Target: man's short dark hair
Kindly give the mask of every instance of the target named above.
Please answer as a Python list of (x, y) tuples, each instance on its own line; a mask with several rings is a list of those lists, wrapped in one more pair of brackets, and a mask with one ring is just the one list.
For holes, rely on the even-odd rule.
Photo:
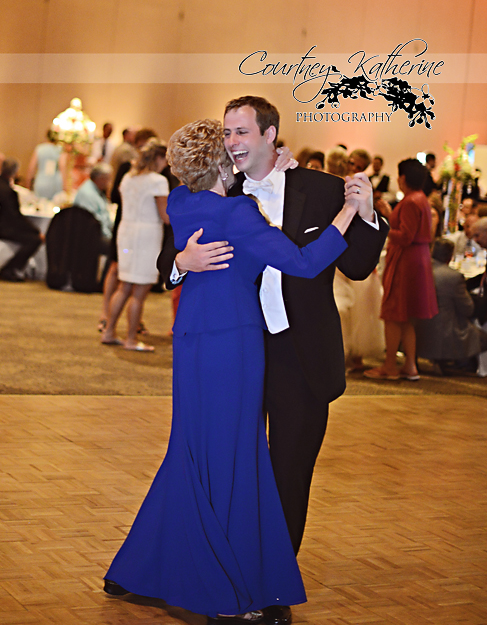
[(417, 159), (410, 158), (402, 161), (399, 163), (398, 168), (399, 176), (405, 175), (405, 181), (408, 187), (413, 190), (419, 190), (423, 188), (424, 182), (427, 174), (426, 167), (420, 163)]
[(379, 155), (375, 155), (373, 158), (373, 160), (377, 160), (376, 159), (380, 161), (382, 166), (383, 165), (384, 161), (383, 157)]
[(276, 127), (276, 137), (273, 144), (276, 145), (279, 128), (280, 117), (277, 108), (264, 98), (257, 96), (244, 96), (228, 102), (225, 108), (225, 116), (230, 110), (238, 109), (244, 106), (249, 106), (256, 111), (256, 121), (263, 136), (265, 132), (270, 126)]
[(2, 164), (1, 171), (1, 175), (3, 178), (10, 179), (16, 175), (20, 167), (20, 163), (17, 159), (13, 158), (6, 158)]
[(447, 264), (451, 261), (455, 247), (453, 242), (448, 239), (444, 238), (440, 238), (435, 241), (433, 246), (432, 253), (432, 258), (442, 263)]
[(436, 160), (436, 155), (433, 153), (427, 153), (425, 159), (425, 160), (427, 163), (433, 160)]

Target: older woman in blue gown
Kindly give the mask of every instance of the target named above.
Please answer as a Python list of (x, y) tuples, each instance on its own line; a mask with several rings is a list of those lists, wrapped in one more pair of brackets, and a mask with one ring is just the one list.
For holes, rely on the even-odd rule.
[(211, 119), (188, 124), (173, 135), (167, 150), (173, 173), (187, 185), (176, 188), (169, 196), (168, 210), (178, 249), (183, 249), (196, 228), (204, 228), (200, 242), (228, 240), (236, 252), (227, 270), (187, 274), (174, 327), (173, 422), (167, 454), (128, 536), (107, 573), (105, 590), (118, 594), (126, 591), (164, 599), (167, 603), (213, 617), (230, 614), (255, 623), (262, 618), (261, 608), (271, 605), (290, 605), (305, 602), (306, 596), (284, 518), (272, 470), (266, 437), (263, 409), (264, 352), (263, 331), (265, 324), (258, 300), (257, 278), (268, 264), (294, 276), (313, 277), (334, 261), (347, 247), (343, 236), (357, 209), (347, 204), (317, 240), (300, 250), (277, 228), (269, 226), (250, 197), (226, 198), (226, 192), (233, 179), (232, 168), (224, 148), (221, 124)]

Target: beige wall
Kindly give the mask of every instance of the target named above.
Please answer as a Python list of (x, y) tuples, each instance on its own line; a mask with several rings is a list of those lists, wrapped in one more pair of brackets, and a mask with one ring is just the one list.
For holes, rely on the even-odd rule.
[[(266, 2), (254, 0), (232, 2), (195, 0), (3, 0), (0, 24), (0, 53), (90, 53), (97, 54), (120, 53), (238, 53), (242, 56), (263, 48), (270, 53), (293, 53), (298, 57), (315, 44), (318, 52), (330, 54), (351, 53), (357, 50), (386, 54), (401, 42), (420, 36), (428, 42), (431, 58), (438, 59), (445, 53), (486, 53), (487, 0), (372, 1), (343, 4), (324, 0), (274, 0)], [(295, 152), (305, 145), (326, 151), (339, 141), (350, 148), (361, 147), (385, 155), (387, 172), (395, 175), (396, 162), (421, 150), (434, 151), (441, 156), (444, 140), (456, 147), (463, 135), (479, 132), (479, 143), (487, 144), (487, 84), (434, 84), (429, 87), (436, 99), (434, 110), (437, 117), (430, 131), (422, 127), (408, 128), (405, 113), (396, 112), (389, 123), (354, 124), (338, 123), (296, 123), (296, 110), (315, 110), (298, 104), (292, 98), (290, 84), (274, 84), (269, 80), (258, 83), (199, 84), (0, 84), (0, 151), (21, 158), (24, 171), (33, 148), (42, 139), (53, 117), (67, 106), (71, 97), (80, 96), (86, 111), (99, 126), (108, 119), (115, 124), (117, 141), (123, 127), (133, 124), (151, 125), (166, 139), (181, 124), (199, 117), (220, 117), (224, 103), (230, 98), (250, 92), (266, 96), (279, 107), (282, 117), (281, 135)], [(360, 100), (342, 105), (342, 110), (385, 111), (385, 106)]]

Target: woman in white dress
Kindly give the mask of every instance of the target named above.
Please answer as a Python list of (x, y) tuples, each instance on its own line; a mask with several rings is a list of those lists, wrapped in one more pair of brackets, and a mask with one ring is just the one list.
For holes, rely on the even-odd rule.
[[(102, 343), (112, 345), (123, 345), (125, 349), (139, 351), (153, 351), (154, 347), (137, 341), (137, 331), (142, 314), (145, 299), (153, 284), (157, 282), (158, 276), (156, 261), (162, 247), (163, 223), (169, 223), (166, 211), (167, 197), (169, 193), (168, 180), (159, 173), (167, 166), (166, 147), (155, 138), (149, 140), (142, 150), (136, 164), (122, 180), (120, 187), (123, 210), (117, 239), (118, 257), (119, 287), (110, 300), (109, 318), (101, 339)], [(116, 326), (119, 316), (127, 302), (128, 332), (125, 342), (116, 337)]]

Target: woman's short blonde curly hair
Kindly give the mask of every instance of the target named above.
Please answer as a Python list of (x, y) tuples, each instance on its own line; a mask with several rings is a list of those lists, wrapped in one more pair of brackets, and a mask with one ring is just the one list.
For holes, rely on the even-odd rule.
[(174, 133), (169, 141), (167, 154), (172, 173), (185, 184), (193, 192), (210, 189), (216, 184), (219, 173), (218, 166), (230, 164), (230, 160), (225, 150), (222, 124), (218, 121), (213, 119), (203, 119), (187, 124)]

